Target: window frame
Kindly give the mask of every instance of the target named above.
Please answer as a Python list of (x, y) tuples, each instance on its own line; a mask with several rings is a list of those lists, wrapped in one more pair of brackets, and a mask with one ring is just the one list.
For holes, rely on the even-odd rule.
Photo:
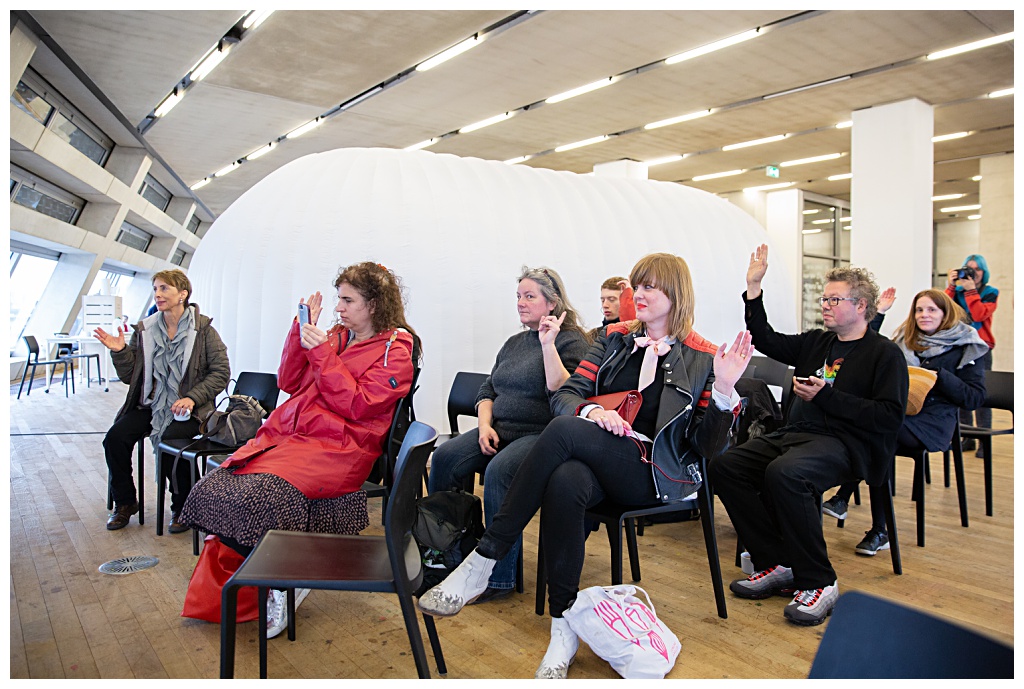
[[(129, 247), (146, 253), (151, 245), (154, 238), (154, 235), (125, 220), (122, 223), (118, 231), (115, 241)], [(122, 236), (126, 234), (142, 238), (147, 238), (145, 248), (141, 249), (131, 244), (121, 241)]]
[[(139, 195), (162, 212), (166, 212), (174, 195), (168, 189), (149, 173), (147, 173), (138, 191)], [(166, 197), (166, 201), (162, 207), (149, 198), (143, 193), (149, 188), (155, 191), (158, 196), (162, 197)]]
[[(10, 170), (10, 178), (12, 183), (10, 191), (10, 201), (18, 205), (71, 225), (75, 225), (86, 205), (86, 201), (46, 180), (39, 177), (11, 163)], [(19, 192), (23, 187), (27, 187), (75, 209), (70, 220), (64, 220), (42, 212), (16, 201)]]

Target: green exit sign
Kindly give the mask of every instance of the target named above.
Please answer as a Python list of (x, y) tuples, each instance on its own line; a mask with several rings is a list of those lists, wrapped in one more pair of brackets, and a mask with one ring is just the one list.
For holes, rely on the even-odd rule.
[(778, 166), (768, 165), (766, 168), (766, 176), (773, 178), (779, 178), (780, 172)]

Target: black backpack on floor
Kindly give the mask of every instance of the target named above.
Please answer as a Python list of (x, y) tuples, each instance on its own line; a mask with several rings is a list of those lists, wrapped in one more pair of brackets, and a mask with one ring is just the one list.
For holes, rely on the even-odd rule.
[(417, 516), (412, 533), (419, 547), (424, 568), (423, 582), (414, 595), (420, 595), (445, 579), (476, 546), (484, 531), (481, 499), (474, 495), (460, 490), (450, 491), (440, 491), (417, 500)]

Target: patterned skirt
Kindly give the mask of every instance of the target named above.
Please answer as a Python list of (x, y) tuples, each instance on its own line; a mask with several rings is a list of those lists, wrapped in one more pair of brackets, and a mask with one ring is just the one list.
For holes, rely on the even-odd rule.
[(275, 529), (293, 531), (355, 535), (369, 525), (366, 493), (360, 490), (336, 498), (324, 499), (310, 499), (284, 479), (272, 474), (249, 474), (235, 475), (233, 468), (218, 468), (205, 476), (193, 487), (182, 509), (181, 521), (204, 532), (232, 538), (242, 545), (253, 547), (268, 530)]

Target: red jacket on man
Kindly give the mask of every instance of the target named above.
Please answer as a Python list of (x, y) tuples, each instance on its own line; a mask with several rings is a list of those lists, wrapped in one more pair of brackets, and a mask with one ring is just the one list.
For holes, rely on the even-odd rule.
[(285, 479), (310, 499), (333, 498), (359, 490), (369, 474), (374, 462), (382, 453), (396, 405), (410, 391), (413, 375), (412, 355), (413, 337), (405, 330), (389, 330), (346, 347), (351, 332), (339, 325), (328, 332), (328, 341), (308, 351), (301, 346), (297, 320), (287, 336), (278, 373), (278, 386), (291, 397), (270, 415), (255, 437), (223, 463), (222, 467), (240, 467), (235, 474), (270, 473)]

